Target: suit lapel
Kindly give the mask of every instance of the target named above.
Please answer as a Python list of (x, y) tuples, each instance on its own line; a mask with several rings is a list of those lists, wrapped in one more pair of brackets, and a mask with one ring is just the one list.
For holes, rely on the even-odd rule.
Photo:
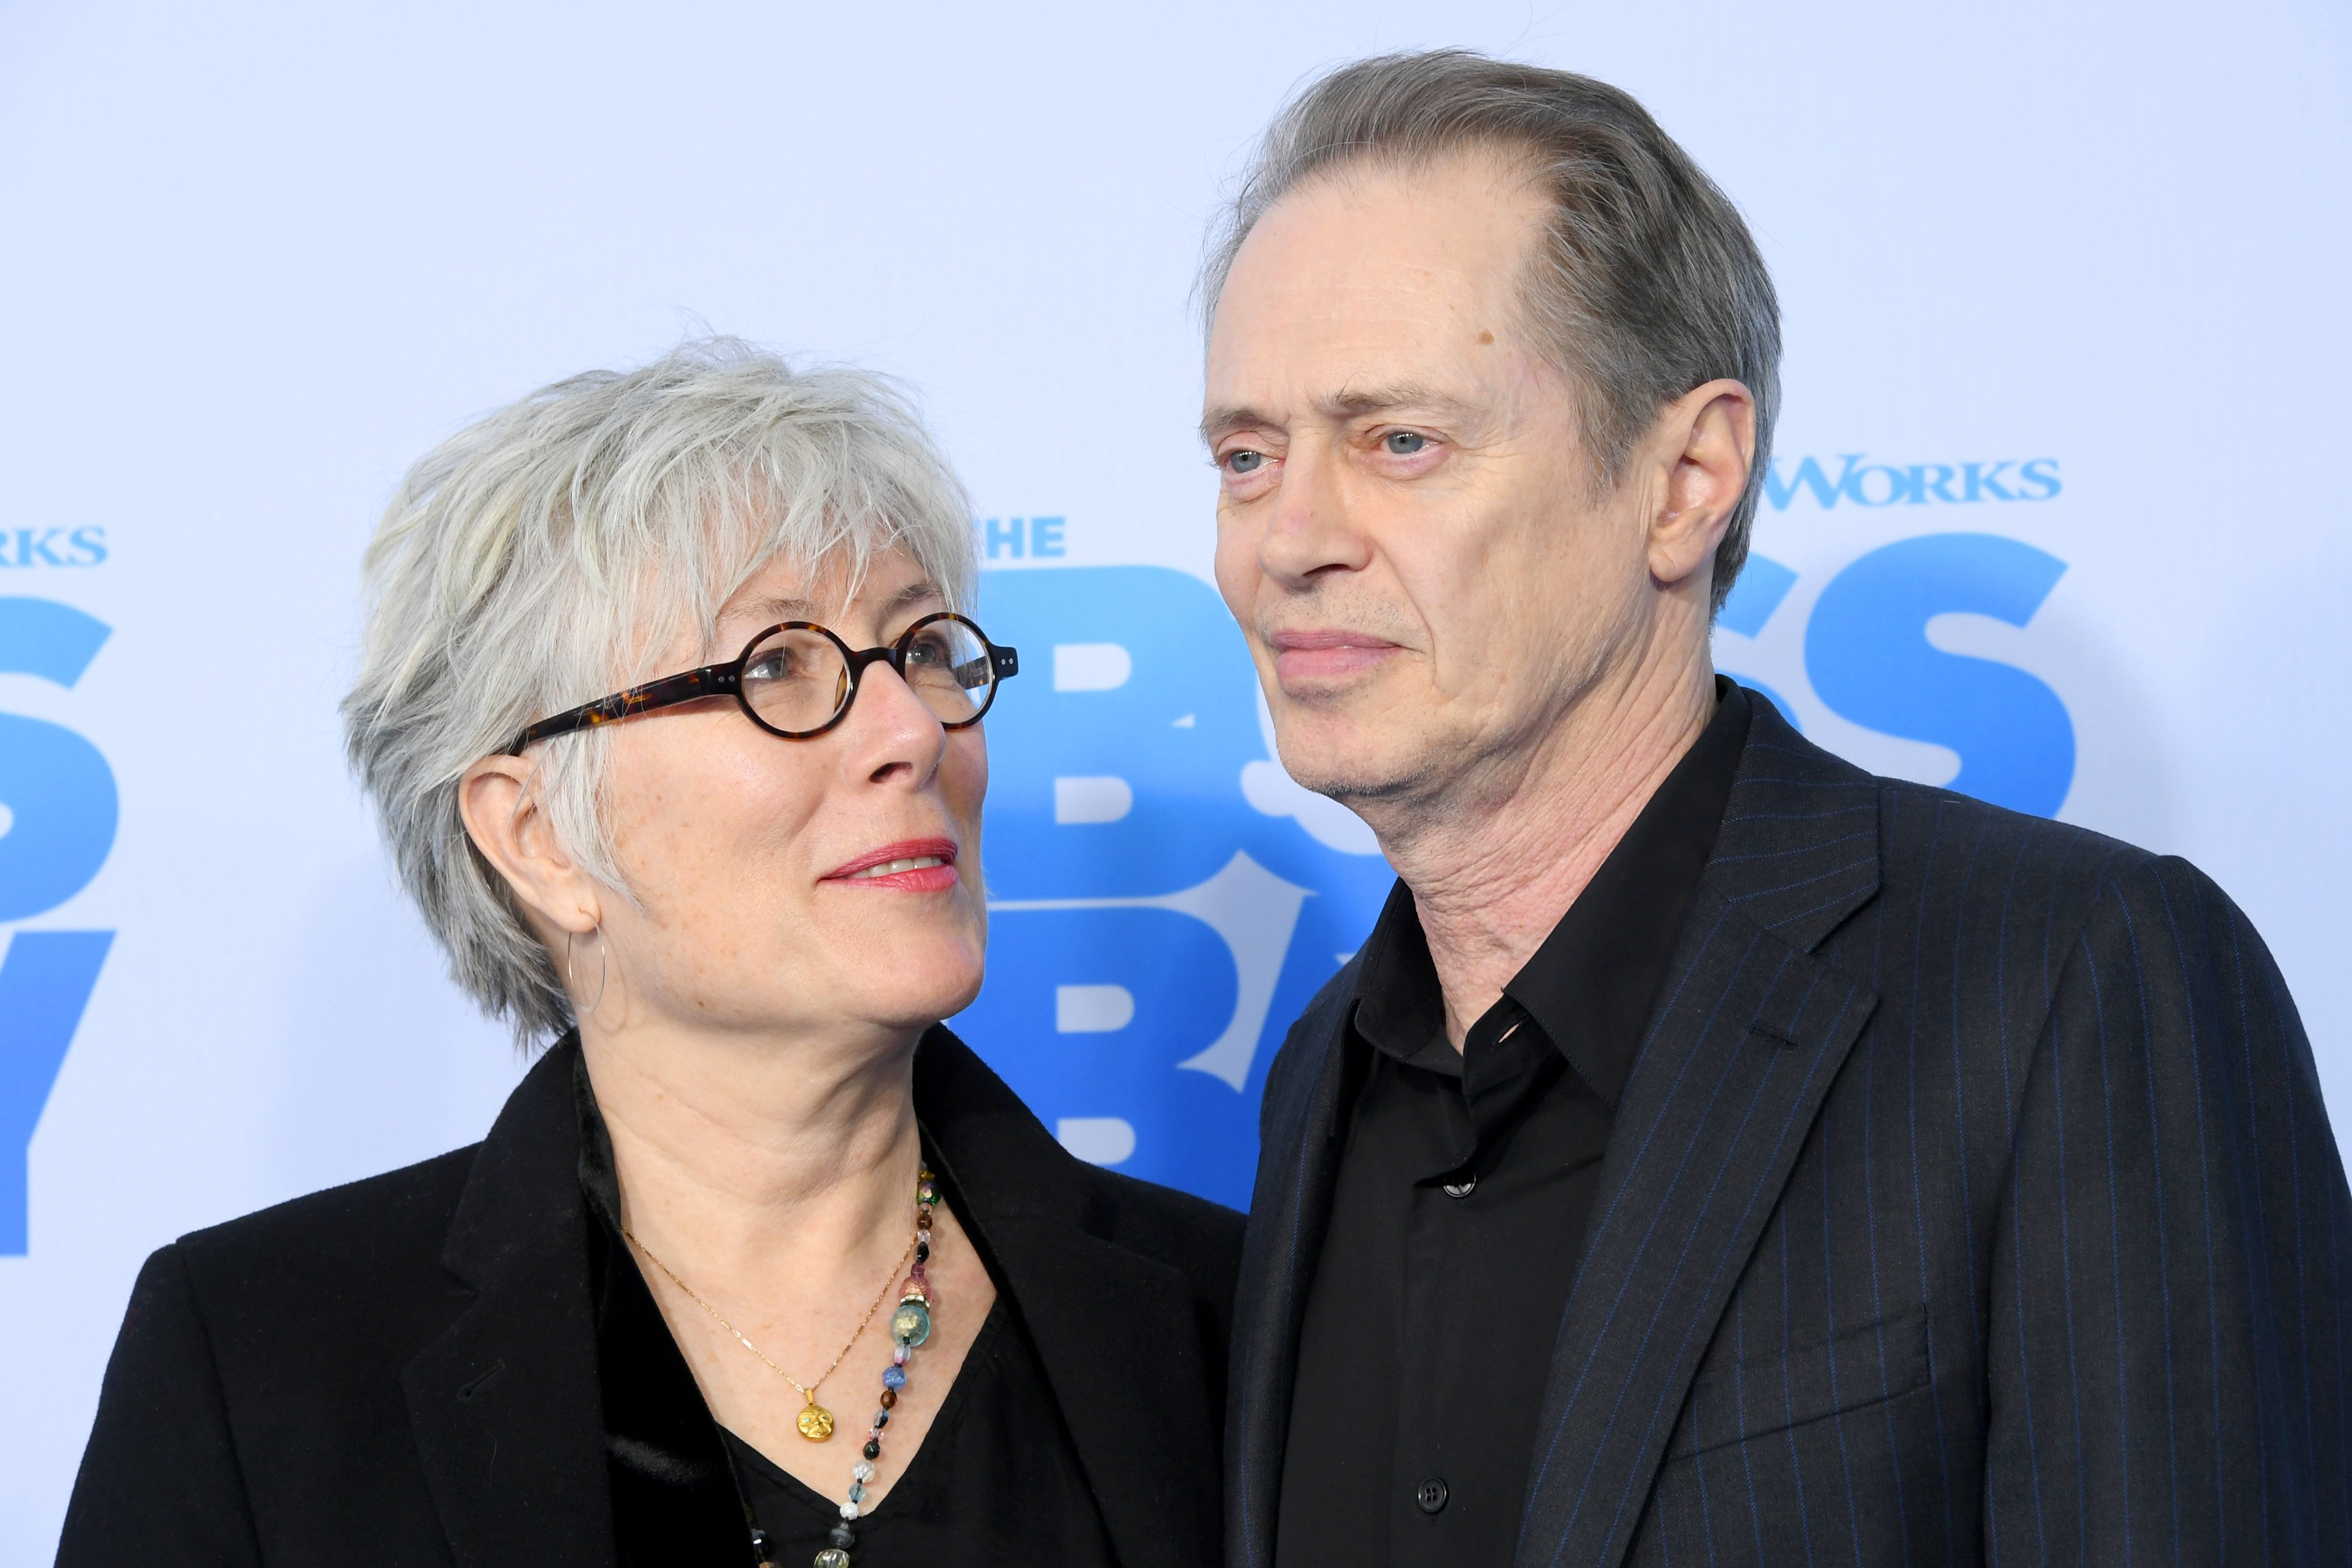
[[(1197, 1359), (1198, 1324), (1191, 1319), (1192, 1292), (1181, 1273), (1094, 1237), (1068, 1234), (1049, 1248), (1032, 1246), (1037, 1235), (1016, 1228), (997, 1256), (1016, 1297), (1120, 1563), (1133, 1568), (1184, 1568), (1215, 1560), (1219, 1525), (1212, 1489), (1176, 1486), (1180, 1471), (1213, 1472), (1217, 1461), (1217, 1433)], [(1190, 1464), (1171, 1464), (1175, 1454), (1189, 1455)]]
[[(1295, 1025), (1268, 1079), (1261, 1123), (1265, 1132), (1236, 1293), (1234, 1354), (1227, 1412), (1228, 1559), (1239, 1568), (1265, 1568), (1273, 1560), (1279, 1491), (1299, 1333), (1316, 1260), (1329, 1216), (1344, 1141), (1348, 1053), (1340, 1047), (1356, 991), (1359, 958), (1344, 967)], [(1411, 897), (1400, 885), (1391, 899)]]
[(916, 1064), (916, 1100), (950, 1191), (991, 1269), (1004, 1285), (1034, 1343), (1120, 1562), (1131, 1568), (1186, 1568), (1216, 1559), (1220, 1521), (1213, 1504), (1174, 1479), (1214, 1468), (1219, 1437), (1208, 1394), (1214, 1379), (1197, 1363), (1202, 1334), (1192, 1316), (1193, 1291), (1181, 1271), (1108, 1240), (1074, 1163), (1003, 1083), (952, 1034), (940, 1026), (924, 1039)]
[(1556, 1343), (1530, 1464), (1528, 1494), (1516, 1560), (1520, 1568), (1614, 1568), (1625, 1552), (1697, 1365), (1778, 1200), (1830, 1086), (1876, 1004), (1875, 993), (1811, 951), (1878, 889), (1875, 781), (1797, 736), (1767, 700), (1750, 697), (1751, 726), (1715, 849), (1675, 956), (1671, 981), (1619, 1110), (1586, 1249)]
[(607, 1568), (615, 1561), (598, 1382), (596, 1331), (587, 1275), (584, 1203), (578, 1184), (578, 1126), (572, 1099), (571, 1045), (551, 1048), (518, 1088), (479, 1151), (444, 1247), (454, 1294), (473, 1296), (448, 1329), (413, 1359), (403, 1373), (413, 1432), (454, 1555), (462, 1568), (545, 1563)]

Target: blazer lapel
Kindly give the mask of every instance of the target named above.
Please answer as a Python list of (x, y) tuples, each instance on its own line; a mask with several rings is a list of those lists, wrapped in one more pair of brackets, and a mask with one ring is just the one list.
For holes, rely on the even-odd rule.
[[(1299, 1334), (1315, 1264), (1328, 1226), (1343, 1143), (1349, 1054), (1341, 1047), (1356, 992), (1359, 958), (1329, 982), (1292, 1029), (1268, 1078), (1261, 1120), (1263, 1142), (1237, 1286), (1226, 1426), (1227, 1559), (1238, 1568), (1267, 1568), (1273, 1559), (1279, 1493)], [(1400, 885), (1391, 899), (1411, 897)]]
[[(412, 1428), (453, 1553), (463, 1568), (547, 1563), (610, 1568), (615, 1553), (599, 1394), (596, 1333), (587, 1274), (585, 1205), (578, 1183), (579, 1138), (569, 1042), (550, 1049), (510, 1099), (479, 1152), (443, 1250), (454, 1293), (474, 1295), (449, 1328), (412, 1360), (403, 1373)], [(366, 1556), (366, 1542), (354, 1542), (354, 1556)]]
[(1005, 1085), (950, 1032), (940, 1026), (925, 1038), (916, 1060), (916, 1101), (947, 1180), (971, 1222), (974, 1240), (1011, 1295), (1034, 1345), (1121, 1563), (1131, 1568), (1189, 1568), (1217, 1560), (1220, 1522), (1214, 1504), (1171, 1484), (1171, 1455), (1187, 1456), (1203, 1471), (1216, 1467), (1218, 1435), (1207, 1392), (1213, 1383), (1196, 1361), (1202, 1332), (1192, 1315), (1192, 1290), (1180, 1271), (1108, 1240), (1066, 1154)]
[(1797, 736), (1764, 700), (1751, 698), (1751, 727), (1719, 837), (1678, 950), (1670, 984), (1621, 1104), (1588, 1242), (1555, 1347), (1530, 1464), (1528, 1495), (1516, 1560), (1520, 1568), (1613, 1568), (1623, 1557), (1700, 1359), (1781, 1192), (1829, 1087), (1877, 1002), (1874, 991), (1811, 952), (1878, 888), (1875, 784)]

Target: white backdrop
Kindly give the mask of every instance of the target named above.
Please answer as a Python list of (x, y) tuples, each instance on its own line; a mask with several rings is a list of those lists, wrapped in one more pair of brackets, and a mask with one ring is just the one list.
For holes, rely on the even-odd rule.
[[(1718, 639), (1723, 665), (1770, 688), (1813, 736), (1876, 768), (1979, 791), (2195, 858), (2240, 900), (2273, 943), (2301, 1003), (2337, 1114), (2352, 1107), (2346, 731), (2335, 711), (2352, 542), (2343, 482), (2352, 26), (2340, 3), (1968, 6), (1966, 17), (1858, 5), (1223, 4), (1160, 8), (710, 4), (689, 6), (14, 5), (0, 8), (0, 1563), (47, 1560), (130, 1281), (145, 1252), (182, 1231), (478, 1138), (520, 1068), (513, 1047), (457, 997), (388, 875), (340, 757), (334, 707), (352, 665), (358, 552), (395, 475), (457, 421), (566, 373), (647, 355), (703, 327), (898, 372), (919, 385), (999, 543), (985, 625), (1032, 656), (990, 723), (1000, 771), (989, 854), (1000, 961), (972, 1032), (1075, 1148), (1230, 1197), (1246, 1190), (1249, 1108), (1280, 1025), (1358, 936), (1383, 873), (1339, 821), (1284, 793), (1226, 644), (1206, 671), (1170, 678), (1150, 636), (1106, 655), (1087, 606), (1138, 610), (1171, 640), (1216, 622), (1205, 590), (1213, 479), (1195, 445), (1199, 350), (1187, 297), (1202, 222), (1264, 119), (1307, 72), (1379, 48), (1456, 42), (1600, 74), (1639, 94), (1748, 212), (1783, 291), (1788, 405), (1757, 571)], [(1071, 724), (1115, 711), (1130, 762), (1089, 762)]]

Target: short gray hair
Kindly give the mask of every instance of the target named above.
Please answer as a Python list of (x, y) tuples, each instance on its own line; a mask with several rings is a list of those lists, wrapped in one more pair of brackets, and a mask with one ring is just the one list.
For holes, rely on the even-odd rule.
[[(409, 470), (379, 524), (363, 563), (369, 600), (360, 673), (342, 706), (349, 757), (375, 808), (399, 877), (446, 953), (457, 984), (528, 1042), (569, 1026), (572, 1009), (553, 961), (522, 920), (514, 896), (466, 835), (457, 799), (460, 774), (541, 718), (664, 673), (649, 667), (688, 638), (708, 649), (725, 600), (780, 555), (814, 572), (840, 566), (855, 582), (878, 551), (906, 549), (956, 609), (969, 605), (976, 571), (968, 499), (906, 395), (882, 377), (847, 368), (793, 369), (785, 360), (731, 339), (690, 342), (639, 370), (588, 373), (541, 389), (459, 430)], [(559, 841), (596, 879), (627, 898), (601, 808), (606, 750), (591, 730), (549, 741), (536, 779)]]
[(1392, 54), (1352, 63), (1313, 82), (1276, 118), (1235, 196), (1213, 231), (1200, 288), (1210, 322), (1237, 251), (1273, 204), (1306, 181), (1366, 163), (1412, 166), (1462, 152), (1492, 151), (1529, 165), (1554, 205), (1544, 244), (1528, 271), (1522, 300), (1539, 349), (1583, 394), (1581, 422), (1601, 491), (1617, 483), (1633, 449), (1665, 405), (1718, 376), (1739, 380), (1755, 398), (1756, 451), (1749, 479), (1716, 556), (1712, 607), (1719, 609), (1745, 562), (1779, 405), (1780, 325), (1776, 295), (1757, 246), (1734, 205), (1633, 97), (1582, 75), (1489, 58), (1463, 49)]

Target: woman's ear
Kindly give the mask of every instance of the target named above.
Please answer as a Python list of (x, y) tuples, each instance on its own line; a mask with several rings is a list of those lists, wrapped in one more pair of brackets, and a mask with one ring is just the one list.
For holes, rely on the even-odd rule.
[(566, 855), (548, 817), (535, 779), (538, 764), (521, 756), (494, 755), (477, 761), (460, 777), (457, 792), (460, 816), (474, 845), (511, 887), (525, 907), (559, 931), (575, 935), (587, 933), (602, 924), (598, 885)]

